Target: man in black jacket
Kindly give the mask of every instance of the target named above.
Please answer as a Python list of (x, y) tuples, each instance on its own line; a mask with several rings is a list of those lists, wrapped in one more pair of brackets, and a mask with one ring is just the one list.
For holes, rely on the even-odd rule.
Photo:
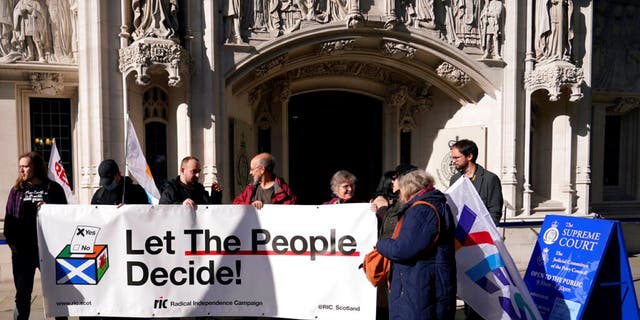
[(139, 184), (134, 184), (129, 177), (123, 177), (116, 162), (110, 158), (101, 162), (99, 166), (98, 171), (100, 178), (100, 188), (94, 194), (90, 204), (118, 205), (123, 204), (149, 204), (149, 199), (143, 188)]
[(208, 193), (204, 187), (199, 181), (201, 170), (200, 162), (198, 158), (191, 156), (187, 156), (181, 161), (180, 172), (176, 178), (167, 182), (163, 188), (159, 204), (183, 204), (195, 209), (198, 204), (220, 204), (221, 196), (221, 189), (214, 186), (212, 190), (214, 196), (210, 198)]

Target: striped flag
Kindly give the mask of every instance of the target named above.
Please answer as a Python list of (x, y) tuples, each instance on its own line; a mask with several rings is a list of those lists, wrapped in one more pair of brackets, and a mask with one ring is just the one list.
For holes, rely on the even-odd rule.
[(455, 244), (458, 287), (457, 291), (459, 296), (480, 315), (486, 319), (542, 319), (540, 314), (530, 295), (528, 290), (509, 253), (489, 213), (471, 182), (466, 177), (462, 177), (451, 186), (445, 193), (448, 203), (456, 219)]
[(150, 169), (147, 163), (137, 138), (133, 124), (127, 114), (126, 118), (127, 120), (126, 154), (126, 163), (132, 175), (145, 190), (152, 203), (157, 204), (160, 198), (160, 193), (156, 186)]
[(73, 204), (76, 202), (74, 197), (64, 168), (62, 165), (60, 156), (54, 138), (52, 141), (52, 147), (49, 159), (48, 167), (48, 171), (47, 175), (49, 179), (56, 182), (61, 185), (65, 193), (66, 199), (68, 204)]

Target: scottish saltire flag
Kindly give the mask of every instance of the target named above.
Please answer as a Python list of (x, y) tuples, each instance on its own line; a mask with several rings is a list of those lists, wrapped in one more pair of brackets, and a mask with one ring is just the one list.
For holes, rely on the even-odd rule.
[(52, 147), (49, 159), (48, 168), (48, 173), (47, 175), (49, 179), (56, 182), (61, 185), (65, 193), (66, 199), (68, 204), (73, 204), (76, 202), (69, 184), (65, 169), (62, 165), (60, 156), (54, 138), (52, 142)]
[(471, 182), (464, 175), (450, 187), (445, 193), (448, 203), (452, 210), (456, 221), (455, 242), (458, 289), (458, 296), (463, 300), (485, 319), (542, 319), (540, 314), (529, 293), (489, 213)]
[(133, 125), (128, 115), (126, 115), (127, 123), (126, 152), (126, 163), (132, 175), (145, 190), (148, 196), (153, 204), (158, 204), (161, 195), (155, 184), (151, 171), (147, 163), (141, 148)]

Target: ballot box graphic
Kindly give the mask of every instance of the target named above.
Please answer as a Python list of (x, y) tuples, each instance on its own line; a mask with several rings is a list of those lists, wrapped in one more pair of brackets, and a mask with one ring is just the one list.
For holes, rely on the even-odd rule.
[(108, 246), (103, 244), (93, 246), (93, 253), (71, 253), (71, 245), (66, 245), (56, 258), (55, 262), (56, 272), (56, 283), (64, 285), (66, 284), (77, 285), (96, 285), (102, 279), (109, 267)]

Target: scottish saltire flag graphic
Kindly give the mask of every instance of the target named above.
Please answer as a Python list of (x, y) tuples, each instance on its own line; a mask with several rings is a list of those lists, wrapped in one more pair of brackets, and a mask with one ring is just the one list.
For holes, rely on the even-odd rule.
[(145, 190), (150, 198), (152, 203), (157, 204), (159, 201), (161, 195), (155, 184), (151, 171), (147, 163), (136, 135), (134, 127), (130, 119), (127, 114), (127, 125), (126, 150), (126, 163), (131, 174)]
[(100, 281), (107, 270), (109, 266), (108, 251), (107, 245), (95, 245), (93, 253), (83, 254), (77, 254), (71, 253), (71, 249), (70, 245), (66, 245), (56, 258), (55, 267), (56, 265), (56, 284), (62, 284), (85, 285), (95, 285)]
[(65, 169), (62, 165), (60, 156), (54, 138), (52, 142), (52, 147), (49, 159), (48, 168), (48, 173), (47, 175), (49, 179), (56, 182), (61, 185), (65, 193), (66, 199), (68, 204), (73, 204), (76, 202), (69, 184)]
[(485, 319), (542, 319), (540, 314), (529, 293), (489, 213), (471, 182), (464, 175), (450, 187), (445, 193), (448, 203), (451, 208), (457, 222), (455, 234), (456, 257), (458, 288), (458, 296), (463, 300)]

